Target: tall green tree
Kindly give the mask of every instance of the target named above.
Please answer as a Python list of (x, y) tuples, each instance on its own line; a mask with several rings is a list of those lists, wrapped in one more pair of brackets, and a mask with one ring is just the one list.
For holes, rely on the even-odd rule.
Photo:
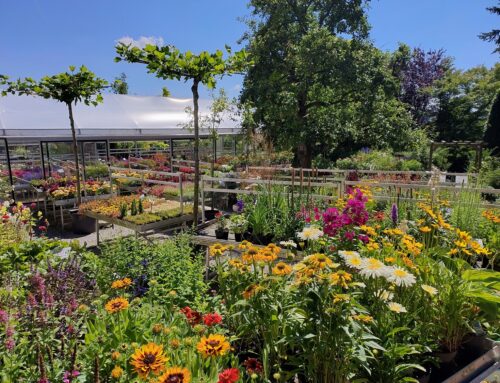
[(366, 39), (369, 28), (365, 12), (366, 0), (251, 0), (250, 5), (254, 16), (248, 22), (249, 32), (244, 36), (254, 63), (245, 78), (241, 102), (251, 102), (255, 109), (255, 121), (276, 146), (295, 150), (295, 164), (308, 168), (316, 155), (331, 157), (337, 155), (345, 149), (346, 140), (352, 149), (370, 142), (377, 144), (389, 141), (387, 127), (391, 127), (390, 133), (405, 128), (411, 121), (404, 106), (393, 97), (398, 86), (388, 67), (388, 56), (373, 47)]
[(445, 77), (439, 81), (435, 92), (437, 104), (439, 109), (434, 129), (438, 139), (446, 141), (482, 140), (485, 132), (488, 116), (494, 99), (500, 88), (500, 64), (496, 64), (493, 68), (489, 69), (484, 66), (475, 67), (465, 71), (456, 69), (449, 71)]
[[(199, 165), (199, 89), (200, 83), (210, 89), (214, 88), (218, 77), (236, 73), (241, 73), (249, 63), (247, 54), (244, 50), (233, 53), (230, 48), (226, 46), (227, 57), (220, 49), (213, 53), (204, 51), (196, 55), (190, 51), (182, 52), (174, 46), (168, 45), (164, 46), (150, 45), (140, 48), (131, 44), (119, 43), (116, 47), (117, 56), (114, 61), (124, 60), (133, 63), (145, 64), (149, 73), (153, 73), (159, 78), (165, 80), (182, 80), (191, 82), (191, 88), (193, 100), (194, 159), (195, 163), (194, 196), (194, 224), (196, 225), (198, 221), (199, 195), (199, 178), (200, 174)], [(163, 94), (168, 96), (168, 90), (164, 87)]]
[(492, 149), (492, 154), (498, 156), (500, 155), (500, 90), (499, 90), (493, 102), (486, 127), (486, 130), (483, 139), (489, 148)]
[[(500, 53), (500, 29), (494, 29), (489, 32), (484, 32), (479, 35), (480, 39), (485, 40), (483, 41), (493, 42), (496, 46), (494, 53)], [(498, 15), (500, 15), (500, 1), (498, 1), (498, 6), (494, 6), (486, 8), (489, 12)]]
[(69, 66), (69, 72), (65, 72), (50, 76), (43, 77), (39, 82), (31, 78), (20, 79), (13, 81), (8, 81), (7, 75), (0, 76), (0, 83), (6, 87), (2, 89), (2, 95), (12, 94), (23, 95), (32, 95), (55, 100), (65, 104), (67, 108), (69, 118), (72, 137), (72, 149), (74, 156), (76, 171), (77, 205), (81, 205), (81, 195), (80, 174), (79, 157), (75, 126), (73, 108), (79, 101), (87, 105), (97, 106), (103, 99), (101, 93), (104, 88), (108, 86), (108, 82), (98, 77), (92, 72), (82, 65), (78, 70), (73, 66)]

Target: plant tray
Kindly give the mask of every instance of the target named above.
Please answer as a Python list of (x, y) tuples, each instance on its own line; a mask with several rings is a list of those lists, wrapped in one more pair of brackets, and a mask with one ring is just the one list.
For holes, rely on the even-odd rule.
[(131, 222), (117, 218), (115, 218), (100, 214), (92, 212), (85, 212), (85, 215), (100, 221), (103, 221), (133, 230), (139, 233), (144, 233), (150, 231), (154, 231), (178, 226), (193, 219), (193, 214), (187, 214), (172, 218), (140, 225), (135, 224)]
[[(62, 199), (58, 200), (52, 199), (53, 204), (56, 206), (74, 206), (76, 203), (76, 198), (71, 198), (69, 199)], [(112, 195), (110, 194), (101, 194), (103, 195), (90, 196), (82, 197), (82, 201), (89, 201), (93, 200), (106, 199), (112, 197)]]

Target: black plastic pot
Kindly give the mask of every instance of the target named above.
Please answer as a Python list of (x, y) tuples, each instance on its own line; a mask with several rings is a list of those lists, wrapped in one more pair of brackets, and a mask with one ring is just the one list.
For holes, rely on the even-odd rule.
[(208, 220), (213, 220), (215, 218), (215, 214), (218, 213), (218, 210), (214, 209), (212, 210), (206, 210), (205, 213), (205, 219)]
[(229, 235), (229, 231), (225, 230), (222, 230), (216, 229), (215, 232), (216, 239), (228, 240)]
[(268, 235), (261, 234), (257, 234), (259, 235), (252, 234), (253, 241), (251, 241), (257, 244), (264, 245), (264, 246), (269, 244), (272, 242), (273, 236), (272, 234), (266, 234)]
[(71, 211), (72, 225), (72, 230), (74, 234), (90, 234), (96, 232), (96, 219), (83, 215), (79, 214), (78, 211)]
[(234, 233), (235, 241), (237, 242), (241, 242), (243, 239), (243, 233)]

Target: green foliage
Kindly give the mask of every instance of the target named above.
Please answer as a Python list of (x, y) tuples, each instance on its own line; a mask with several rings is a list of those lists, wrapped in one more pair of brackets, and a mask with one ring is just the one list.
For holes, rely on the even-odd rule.
[(358, 2), (336, 1), (328, 5), (321, 1), (276, 2), (271, 5), (262, 1), (252, 1), (254, 19), (249, 23), (250, 31), (246, 36), (249, 50), (255, 63), (246, 76), (242, 96), (243, 103), (250, 102), (254, 109), (254, 121), (262, 126), (263, 132), (280, 148), (293, 149), (296, 155), (296, 163), (309, 167), (313, 157), (319, 154), (326, 158), (334, 158), (340, 155), (347, 155), (363, 146), (386, 147), (399, 142), (404, 146), (404, 132), (412, 126), (411, 117), (403, 104), (394, 98), (397, 87), (389, 67), (389, 57), (363, 39), (367, 33), (367, 24), (364, 9), (365, 3)]
[(492, 103), (500, 87), (500, 64), (496, 64), (493, 68), (489, 69), (483, 66), (476, 67), (465, 71), (459, 70), (451, 70), (439, 83), (436, 90), (436, 96), (439, 103), (439, 110), (435, 126), (435, 130), (439, 140), (449, 141), (458, 140), (469, 140), (473, 141), (482, 140)]
[(484, 136), (484, 140), (488, 147), (493, 150), (493, 154), (500, 155), (500, 92), (499, 90), (493, 102), (489, 116)]
[(182, 307), (200, 300), (206, 290), (203, 280), (203, 259), (195, 253), (191, 244), (189, 235), (181, 235), (172, 239), (147, 245), (145, 241), (128, 238), (123, 238), (112, 242), (105, 245), (99, 258), (97, 281), (103, 291), (109, 291), (110, 285), (114, 280), (127, 277), (133, 280), (136, 293), (144, 293), (153, 301), (159, 303), (169, 301), (168, 292), (176, 291), (175, 303)]
[(336, 166), (341, 169), (377, 170), (391, 170), (414, 171), (423, 170), (423, 165), (418, 161), (414, 159), (407, 160), (405, 159), (399, 159), (389, 152), (385, 151), (361, 151), (354, 155), (349, 157), (337, 160)]
[(113, 93), (118, 94), (128, 94), (128, 88), (127, 77), (125, 73), (121, 73), (119, 77), (116, 77), (111, 86)]
[(137, 225), (142, 225), (160, 221), (162, 220), (162, 217), (158, 216), (157, 214), (147, 213), (142, 213), (144, 214), (133, 215), (125, 217), (125, 220), (129, 222), (133, 223)]
[(109, 170), (107, 165), (103, 163), (95, 163), (97, 164), (86, 165), (85, 167), (85, 171), (87, 179), (90, 178), (96, 179), (109, 176)]
[(137, 201), (134, 199), (131, 204), (130, 212), (131, 216), (136, 216), (138, 214)]

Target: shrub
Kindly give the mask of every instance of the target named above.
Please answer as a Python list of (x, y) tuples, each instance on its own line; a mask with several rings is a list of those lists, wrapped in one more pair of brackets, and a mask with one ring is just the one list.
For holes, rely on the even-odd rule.
[(206, 288), (203, 278), (203, 261), (195, 254), (188, 235), (181, 235), (176, 238), (148, 245), (144, 240), (125, 238), (114, 241), (105, 245), (99, 260), (97, 279), (98, 284), (104, 291), (109, 290), (111, 284), (114, 280), (127, 277), (133, 280), (134, 296), (146, 296), (157, 302), (163, 303), (169, 294), (175, 294), (175, 302), (181, 306), (198, 301), (205, 292)]

